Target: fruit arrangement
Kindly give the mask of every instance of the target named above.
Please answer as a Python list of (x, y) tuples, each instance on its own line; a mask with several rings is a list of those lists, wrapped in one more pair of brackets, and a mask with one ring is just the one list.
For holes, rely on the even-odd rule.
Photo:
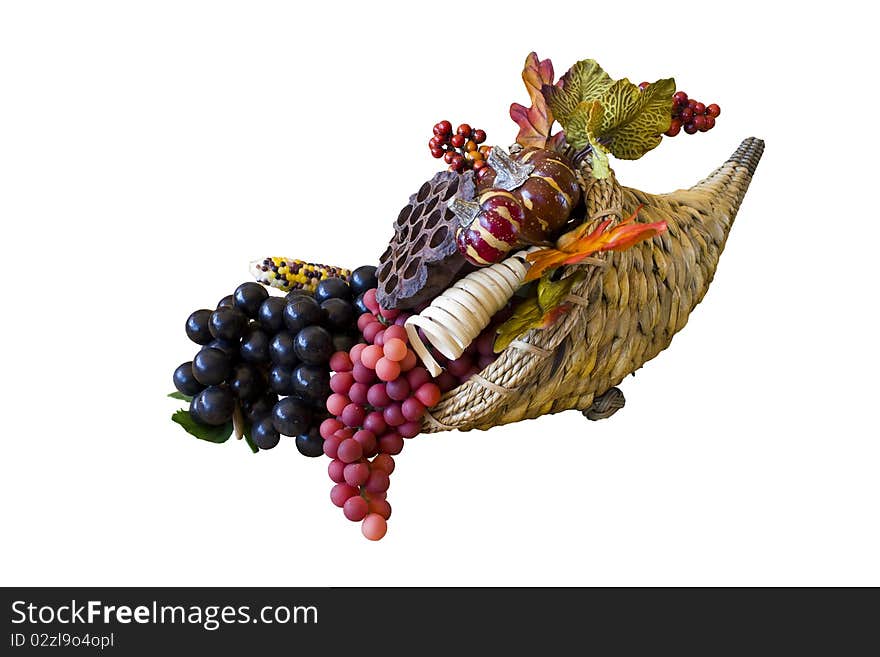
[(393, 236), (377, 263), (350, 270), (276, 256), (251, 262), (252, 281), (243, 283), (214, 307), (194, 311), (185, 321), (186, 336), (200, 347), (194, 357), (173, 370), (174, 397), (190, 404), (171, 418), (196, 438), (222, 444), (235, 434), (256, 453), (275, 448), (284, 437), (292, 437), (301, 455), (329, 458), (330, 501), (371, 540), (380, 540), (388, 531), (390, 478), (406, 442), (424, 432), (481, 429), (575, 408), (591, 420), (606, 418), (624, 406), (623, 394), (614, 386), (665, 348), (706, 291), (733, 220), (763, 150), (763, 141), (748, 138), (725, 164), (688, 192), (656, 196), (618, 185), (608, 158), (637, 159), (660, 144), (664, 136), (711, 131), (721, 111), (717, 104), (703, 105), (676, 88), (671, 78), (638, 85), (609, 77), (593, 59), (578, 62), (556, 81), (552, 64), (530, 53), (522, 73), (531, 105), (511, 104), (510, 116), (520, 128), (512, 147), (488, 146), (486, 131), (443, 120), (434, 125), (429, 151), (449, 167), (422, 184), (393, 222)]

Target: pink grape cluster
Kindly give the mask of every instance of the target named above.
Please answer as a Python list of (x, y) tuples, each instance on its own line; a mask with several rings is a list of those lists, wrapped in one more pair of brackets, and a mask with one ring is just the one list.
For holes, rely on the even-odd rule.
[(320, 425), (325, 454), (332, 459), (328, 467), (329, 476), (334, 483), (330, 497), (349, 520), (362, 523), (362, 532), (369, 540), (379, 540), (385, 535), (392, 508), (386, 498), (395, 464), (393, 457), (402, 451), (405, 440), (420, 434), (422, 419), (427, 409), (437, 404), (442, 391), (424, 367), (419, 366), (416, 354), (409, 348), (408, 337), (403, 325), (408, 315), (399, 311), (379, 309), (374, 288), (366, 292), (363, 300), (369, 311), (358, 318), (358, 327), (366, 342), (354, 346), (347, 352), (337, 352), (331, 357), (330, 366), (334, 373), (329, 381), (332, 392), (325, 405), (332, 416)]
[(497, 326), (509, 316), (510, 309), (503, 310), (460, 358), (450, 361), (435, 351), (434, 356), (447, 369), (435, 378), (419, 363), (404, 326), (409, 314), (381, 308), (376, 299), (376, 289), (364, 293), (363, 302), (369, 311), (358, 318), (357, 325), (364, 341), (331, 356), (330, 394), (325, 406), (332, 416), (320, 424), (324, 452), (331, 460), (327, 471), (334, 484), (330, 495), (332, 503), (342, 509), (345, 517), (354, 522), (362, 522), (362, 532), (369, 540), (379, 540), (385, 535), (392, 508), (387, 500), (390, 477), (395, 468), (394, 457), (402, 451), (405, 441), (420, 434), (422, 420), (427, 410), (438, 403), (443, 393), (459, 385), (494, 361), (493, 344)]

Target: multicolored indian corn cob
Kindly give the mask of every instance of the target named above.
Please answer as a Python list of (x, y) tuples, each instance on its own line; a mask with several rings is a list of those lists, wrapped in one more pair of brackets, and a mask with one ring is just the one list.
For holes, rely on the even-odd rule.
[(302, 261), (302, 260), (278, 257), (270, 257), (250, 263), (250, 271), (257, 281), (267, 286), (276, 288), (285, 292), (296, 289), (304, 289), (312, 292), (320, 281), (328, 278), (337, 277), (348, 281), (352, 271), (347, 269)]

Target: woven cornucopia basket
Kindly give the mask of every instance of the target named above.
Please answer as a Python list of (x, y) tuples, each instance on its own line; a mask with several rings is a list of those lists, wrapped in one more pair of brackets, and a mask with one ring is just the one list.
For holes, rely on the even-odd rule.
[(514, 342), (490, 366), (450, 392), (423, 419), (423, 432), (482, 429), (577, 408), (592, 420), (608, 416), (623, 405), (623, 396), (614, 386), (669, 346), (674, 335), (684, 327), (692, 310), (702, 300), (712, 280), (729, 231), (765, 147), (761, 139), (747, 138), (725, 163), (692, 188), (656, 196), (619, 185), (614, 176), (597, 181), (586, 168), (582, 177), (587, 222), (594, 225), (610, 217), (616, 223), (642, 205), (639, 218), (649, 221), (667, 221), (668, 230), (627, 250), (600, 254), (601, 263), (574, 265), (585, 269), (586, 277), (572, 288), (568, 301), (575, 307), (547, 330), (532, 330)]

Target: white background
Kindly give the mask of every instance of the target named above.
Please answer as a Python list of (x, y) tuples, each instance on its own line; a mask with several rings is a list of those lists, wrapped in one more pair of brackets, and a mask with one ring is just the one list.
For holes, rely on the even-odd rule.
[[(0, 583), (8, 585), (517, 585), (880, 585), (877, 304), (877, 104), (876, 42), (860, 3), (649, 3), (498, 3), (482, 0), (383, 7), (374, 3), (8, 2), (0, 10), (0, 223), (2, 230), (3, 453), (0, 457)], [(190, 310), (211, 305), (246, 279), (249, 260), (274, 254), (352, 266), (377, 261), (401, 205), (438, 168), (425, 147), (434, 122), (444, 118), (485, 128), (493, 142), (509, 144), (517, 131), (506, 115), (510, 101), (526, 101), (519, 70), (530, 49), (553, 59), (559, 74), (579, 58), (595, 57), (613, 77), (652, 80), (674, 74), (679, 88), (723, 108), (715, 131), (669, 140), (638, 162), (612, 162), (622, 183), (657, 193), (691, 185), (724, 161), (745, 136), (761, 136), (768, 145), (709, 292), (671, 348), (622, 385), (628, 406), (611, 420), (590, 424), (575, 411), (484, 432), (417, 437), (399, 458), (389, 498), (394, 509), (387, 538), (372, 544), (329, 501), (325, 459), (304, 459), (290, 441), (254, 457), (243, 443), (212, 445), (191, 438), (168, 419), (180, 404), (166, 398), (174, 367), (194, 354), (182, 328)]]

